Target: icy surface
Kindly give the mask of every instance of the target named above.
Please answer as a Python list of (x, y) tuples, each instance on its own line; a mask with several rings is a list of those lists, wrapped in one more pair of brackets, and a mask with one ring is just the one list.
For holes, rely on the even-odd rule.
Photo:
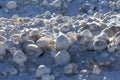
[[(0, 80), (58, 80), (120, 80), (120, 40), (120, 0), (14, 0), (10, 4), (11, 0), (0, 0)], [(44, 65), (47, 69), (43, 69), (39, 70), (39, 65)], [(45, 73), (39, 76), (41, 77), (36, 77), (36, 70), (38, 74), (40, 73)], [(74, 63), (74, 65), (71, 64)]]

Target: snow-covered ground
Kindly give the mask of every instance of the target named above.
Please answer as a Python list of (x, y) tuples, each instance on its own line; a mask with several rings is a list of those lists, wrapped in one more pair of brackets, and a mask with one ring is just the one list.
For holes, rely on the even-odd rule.
[(120, 40), (120, 0), (16, 0), (10, 1), (12, 0), (0, 0), (0, 80), (120, 80)]

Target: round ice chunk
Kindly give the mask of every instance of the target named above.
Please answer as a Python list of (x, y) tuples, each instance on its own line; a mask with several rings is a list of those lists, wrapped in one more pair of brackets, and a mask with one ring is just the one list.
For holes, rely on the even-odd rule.
[(70, 59), (70, 55), (66, 50), (62, 50), (60, 51), (55, 55), (54, 59), (56, 63), (56, 64), (61, 65), (67, 65), (65, 64), (69, 63)]
[(27, 57), (21, 50), (17, 50), (13, 56), (13, 61), (18, 64), (22, 64), (27, 61)]
[(40, 78), (44, 75), (46, 74), (50, 74), (51, 73), (51, 69), (44, 65), (40, 65), (36, 71), (36, 78)]
[(68, 49), (69, 47), (69, 41), (67, 37), (63, 34), (62, 34), (58, 36), (56, 40), (56, 48), (59, 50)]
[(83, 36), (88, 37), (92, 37), (93, 35), (90, 30), (86, 29), (87, 30), (84, 30), (80, 33), (82, 37)]
[(7, 8), (9, 9), (13, 9), (17, 8), (17, 3), (14, 1), (9, 1), (6, 5)]

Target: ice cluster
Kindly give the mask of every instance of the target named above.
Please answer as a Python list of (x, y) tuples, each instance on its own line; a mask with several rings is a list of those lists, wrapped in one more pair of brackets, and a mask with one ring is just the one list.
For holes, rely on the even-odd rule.
[[(97, 76), (103, 77), (104, 73), (110, 71), (119, 70), (120, 63), (120, 12), (119, 14), (120, 8), (120, 1), (114, 0), (75, 0), (23, 0), (14, 1), (7, 1), (5, 8), (0, 9), (0, 13), (9, 14), (9, 18), (0, 17), (0, 80), (8, 80), (5, 78), (10, 78), (9, 80), (12, 80), (11, 75), (14, 79), (14, 76), (21, 77), (21, 80), (78, 80), (78, 76), (80, 80), (104, 80)], [(36, 16), (32, 17), (31, 16), (27, 17), (21, 17), (21, 12), (25, 15), (25, 13), (29, 15), (29, 10), (33, 12)], [(36, 14), (37, 11), (34, 11), (34, 9), (37, 9), (44, 13)], [(26, 78), (23, 77), (28, 77)]]

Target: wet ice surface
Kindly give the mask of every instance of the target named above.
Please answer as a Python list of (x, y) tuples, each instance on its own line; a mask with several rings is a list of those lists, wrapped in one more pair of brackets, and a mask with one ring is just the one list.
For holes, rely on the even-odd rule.
[[(120, 19), (120, 0), (80, 0), (15, 0), (14, 6), (9, 5), (8, 7), (6, 5), (10, 0), (1, 0), (0, 3), (0, 50), (1, 48), (0, 55), (0, 80), (120, 80), (119, 76), (120, 72), (120, 54), (119, 50), (120, 46), (120, 37), (119, 33)], [(41, 65), (44, 65), (43, 70), (39, 70)], [(39, 78), (35, 78), (37, 74)], [(15, 3), (17, 3), (17, 8), (15, 4)], [(11, 7), (14, 9), (8, 8)], [(36, 72), (38, 69), (38, 73)]]

